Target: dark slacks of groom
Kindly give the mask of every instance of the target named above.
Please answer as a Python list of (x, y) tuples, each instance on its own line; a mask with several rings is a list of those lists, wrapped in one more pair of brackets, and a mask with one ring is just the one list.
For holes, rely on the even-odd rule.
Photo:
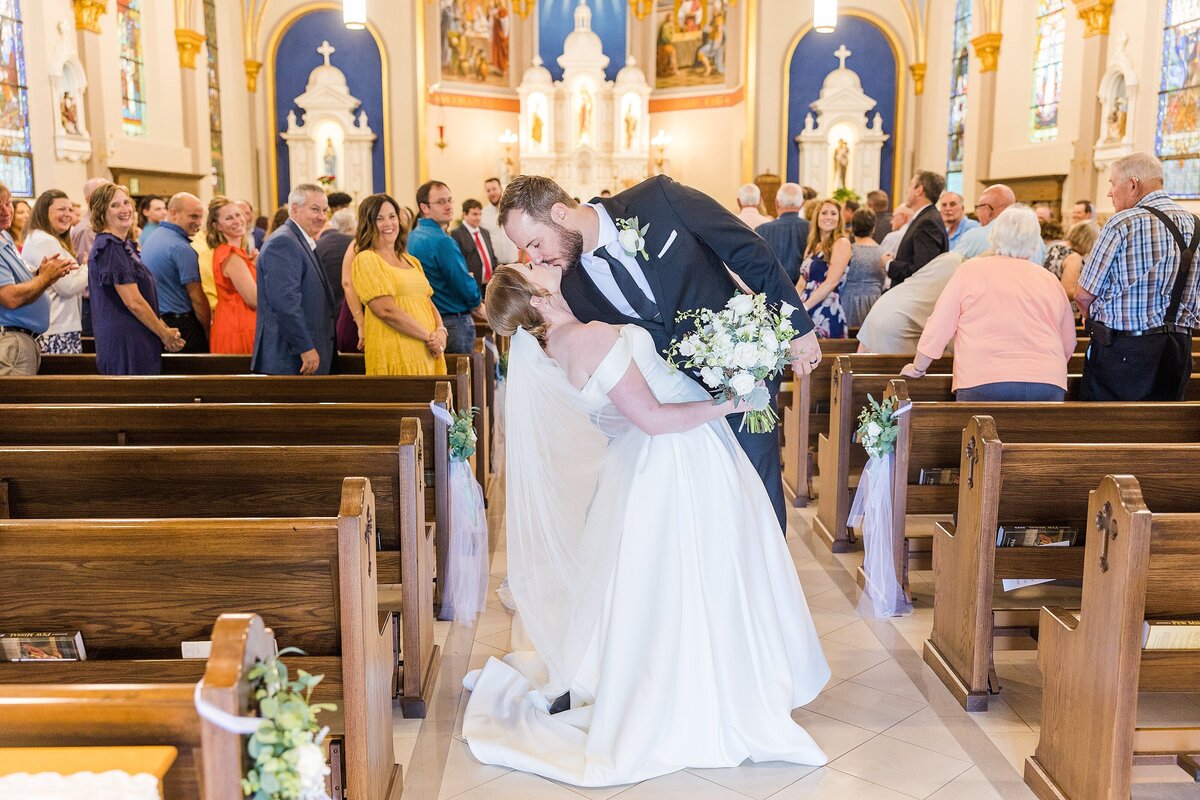
[[(814, 329), (792, 282), (766, 242), (712, 198), (663, 176), (656, 176), (609, 198), (597, 198), (590, 202), (599, 217), (598, 248), (582, 257), (580, 265), (564, 272), (561, 286), (562, 294), (579, 320), (638, 325), (649, 331), (662, 354), (672, 341), (691, 331), (691, 322), (677, 322), (678, 313), (703, 308), (720, 309), (740, 290), (729, 272), (736, 274), (753, 292), (766, 294), (768, 302), (777, 306), (785, 302), (796, 308), (791, 321), (799, 336)], [(782, 528), (786, 531), (786, 508), (783, 494), (778, 431), (762, 434), (739, 432), (741, 412), (728, 418), (737, 438), (763, 482)], [(639, 231), (644, 228), (644, 248), (630, 256), (617, 241), (618, 228), (632, 226), (635, 217)], [(779, 380), (768, 384), (774, 408)]]

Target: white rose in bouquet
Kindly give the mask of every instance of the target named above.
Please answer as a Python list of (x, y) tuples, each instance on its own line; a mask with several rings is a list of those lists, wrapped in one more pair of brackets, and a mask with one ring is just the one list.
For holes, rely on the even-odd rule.
[(721, 384), (722, 380), (722, 374), (719, 369), (712, 367), (703, 367), (700, 372), (701, 378), (705, 385), (712, 389), (718, 388)]
[(872, 438), (876, 438), (881, 434), (882, 430), (881, 426), (876, 421), (870, 421), (866, 427), (866, 434)]
[(752, 373), (745, 371), (738, 371), (729, 381), (729, 387), (739, 396), (745, 396), (750, 394), (755, 387), (756, 381)]
[(740, 342), (734, 347), (731, 359), (731, 366), (742, 369), (751, 369), (758, 365), (758, 348), (754, 342)]
[(739, 318), (749, 313), (753, 310), (754, 302), (754, 297), (743, 293), (739, 293), (728, 302), (726, 307), (733, 312), (735, 316)]
[(695, 338), (690, 336), (681, 340), (678, 350), (679, 354), (685, 357), (689, 357), (696, 355)]

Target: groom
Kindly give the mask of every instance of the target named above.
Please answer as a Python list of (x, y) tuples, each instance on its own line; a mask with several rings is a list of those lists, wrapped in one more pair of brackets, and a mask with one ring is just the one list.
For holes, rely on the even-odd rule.
[[(754, 293), (765, 293), (770, 304), (788, 303), (796, 308), (791, 322), (800, 335), (790, 343), (795, 374), (809, 374), (822, 357), (813, 325), (785, 271), (766, 242), (712, 198), (661, 175), (611, 197), (580, 205), (549, 177), (520, 175), (507, 185), (499, 205), (499, 221), (509, 238), (535, 262), (562, 268), (561, 292), (579, 320), (638, 325), (648, 330), (660, 352), (688, 329), (676, 325), (677, 313), (702, 308), (720, 310), (739, 289), (729, 272), (736, 274)], [(730, 420), (740, 444), (762, 478), (783, 531), (786, 527), (778, 432), (758, 434), (738, 430), (740, 413)], [(644, 242), (632, 243), (633, 233), (620, 234), (636, 220), (638, 230), (645, 228)], [(773, 409), (779, 381), (769, 382)]]

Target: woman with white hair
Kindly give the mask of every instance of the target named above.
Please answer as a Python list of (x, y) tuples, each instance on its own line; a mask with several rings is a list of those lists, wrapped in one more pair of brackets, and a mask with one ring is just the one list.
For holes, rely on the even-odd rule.
[(1040, 225), (1034, 212), (1024, 205), (1013, 205), (997, 217), (988, 236), (994, 255), (965, 260), (945, 286), (919, 340), (914, 361), (903, 368), (902, 376), (920, 379), (932, 361), (942, 355), (949, 340), (954, 339), (953, 387), (958, 401), (1063, 401), (1067, 386), (1067, 364), (1076, 342), (1073, 311), (1058, 279), (1033, 260), (1041, 250)]

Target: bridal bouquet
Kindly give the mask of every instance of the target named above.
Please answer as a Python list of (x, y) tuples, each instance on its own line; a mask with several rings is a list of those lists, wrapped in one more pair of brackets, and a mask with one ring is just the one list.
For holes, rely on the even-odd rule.
[(678, 314), (678, 321), (694, 320), (696, 330), (672, 343), (667, 353), (672, 366), (698, 370), (703, 383), (722, 400), (733, 399), (736, 406), (745, 403), (750, 409), (744, 414), (741, 426), (757, 434), (773, 431), (779, 418), (771, 407), (769, 391), (759, 382), (779, 375), (790, 360), (790, 341), (796, 335), (789, 318), (796, 309), (785, 301), (777, 311), (768, 306), (764, 294), (750, 295), (739, 293), (729, 300), (723, 310), (700, 309)]

